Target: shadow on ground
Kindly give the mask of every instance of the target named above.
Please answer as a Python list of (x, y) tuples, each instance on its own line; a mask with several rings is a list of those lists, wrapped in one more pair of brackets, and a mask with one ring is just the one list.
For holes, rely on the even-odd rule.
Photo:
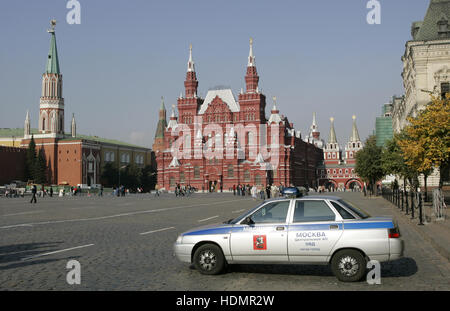
[[(326, 276), (334, 276), (329, 265), (276, 265), (262, 264), (248, 265), (240, 264), (238, 265), (229, 265), (227, 269), (226, 273), (244, 273), (267, 274), (290, 275)], [(381, 263), (381, 277), (407, 277), (415, 274), (419, 270), (414, 259), (405, 257), (391, 262)]]
[[(56, 242), (27, 243), (21, 244), (17, 244), (2, 246), (0, 246), (0, 265), (15, 262), (22, 261), (15, 266), (19, 266), (27, 265), (32, 263), (35, 264), (36, 262), (49, 261), (47, 260), (41, 260), (30, 262), (32, 261), (24, 260), (33, 256), (44, 253), (58, 250), (58, 245), (63, 243), (61, 240)], [(6, 266), (0, 266), (0, 270), (4, 270)]]

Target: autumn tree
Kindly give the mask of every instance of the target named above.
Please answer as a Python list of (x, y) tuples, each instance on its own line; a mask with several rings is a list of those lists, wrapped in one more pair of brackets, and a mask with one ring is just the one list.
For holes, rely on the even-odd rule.
[[(440, 172), (445, 172), (445, 168), (449, 166), (450, 148), (450, 94), (447, 94), (445, 99), (440, 99), (433, 96), (431, 102), (420, 112), (416, 118), (408, 118), (409, 125), (404, 128), (404, 135), (402, 139), (398, 140), (398, 144), (402, 152), (406, 165), (412, 170), (427, 177), (434, 168), (440, 168)], [(445, 176), (441, 173), (440, 180), (440, 187), (442, 187), (442, 183)]]

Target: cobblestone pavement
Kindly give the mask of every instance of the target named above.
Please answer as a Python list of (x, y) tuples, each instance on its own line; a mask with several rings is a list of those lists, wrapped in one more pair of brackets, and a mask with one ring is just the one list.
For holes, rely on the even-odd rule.
[[(405, 257), (392, 263), (382, 264), (382, 285), (369, 285), (365, 282), (353, 283), (340, 283), (332, 274), (328, 266), (278, 265), (238, 265), (229, 267), (227, 273), (216, 276), (205, 276), (190, 268), (188, 264), (178, 262), (173, 255), (172, 246), (178, 234), (196, 226), (220, 222), (235, 217), (244, 211), (255, 206), (256, 202), (246, 197), (236, 197), (231, 194), (196, 194), (188, 198), (176, 198), (170, 193), (157, 198), (149, 194), (136, 195), (120, 198), (110, 196), (92, 197), (38, 198), (38, 203), (31, 205), (26, 198), (10, 199), (0, 199), (0, 290), (7, 290), (319, 290), (450, 290), (450, 262), (443, 257), (413, 228), (414, 224), (404, 218), (396, 216), (391, 205), (381, 198), (366, 199), (359, 193), (337, 193), (374, 215), (393, 215), (398, 221), (405, 244)], [(67, 261), (77, 259), (81, 265), (81, 285), (70, 285), (66, 283)]]

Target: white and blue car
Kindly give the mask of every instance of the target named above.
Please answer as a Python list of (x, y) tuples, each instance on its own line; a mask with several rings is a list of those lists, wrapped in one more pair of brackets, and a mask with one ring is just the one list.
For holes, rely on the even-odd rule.
[(372, 217), (360, 209), (338, 197), (332, 196), (309, 196), (298, 198), (280, 198), (266, 201), (235, 219), (230, 220), (223, 224), (203, 227), (191, 230), (180, 235), (174, 246), (175, 254), (180, 261), (190, 263), (203, 274), (217, 274), (223, 271), (227, 264), (330, 264), (333, 272), (339, 280), (348, 282), (361, 280), (366, 275), (366, 265), (369, 260), (376, 260), (382, 262), (394, 260), (403, 256), (404, 246), (397, 224), (389, 217)]

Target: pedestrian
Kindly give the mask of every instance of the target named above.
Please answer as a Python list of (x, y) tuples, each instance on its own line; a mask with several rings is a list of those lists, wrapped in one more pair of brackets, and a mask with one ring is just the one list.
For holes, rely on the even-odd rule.
[(256, 189), (255, 185), (253, 185), (250, 190), (250, 193), (253, 199), (256, 200), (257, 198), (257, 187)]
[(31, 203), (33, 203), (34, 200), (34, 203), (37, 203), (36, 197), (37, 189), (36, 185), (33, 185), (31, 190), (32, 194), (32, 198), (30, 202)]
[(271, 195), (270, 197), (270, 185), (269, 183), (266, 187), (266, 191), (267, 199), (270, 199)]
[(159, 196), (160, 195), (159, 192), (159, 186), (157, 183), (155, 186), (155, 196)]
[(264, 188), (265, 187), (261, 186), (259, 188), (260, 199), (263, 200), (265, 199), (265, 193)]
[(53, 195), (53, 189), (54, 188), (50, 187), (50, 197), (54, 196)]
[(103, 196), (103, 189), (104, 191), (103, 184), (100, 189), (100, 196)]

